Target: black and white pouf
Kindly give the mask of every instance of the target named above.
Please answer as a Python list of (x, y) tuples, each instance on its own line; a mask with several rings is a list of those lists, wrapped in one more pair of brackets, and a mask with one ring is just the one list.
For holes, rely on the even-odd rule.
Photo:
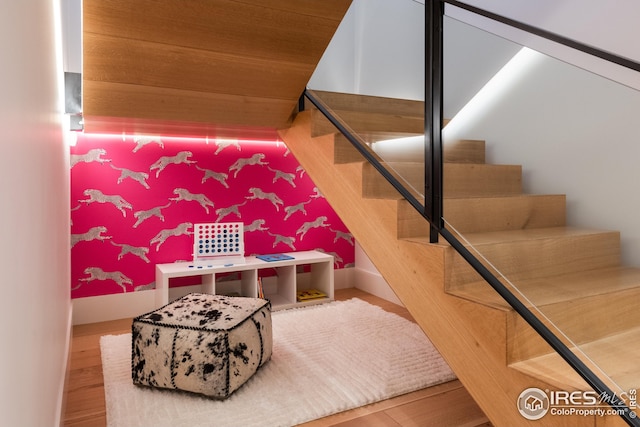
[(270, 303), (263, 299), (191, 293), (161, 308), (135, 318), (132, 324), (132, 377), (134, 384), (153, 387), (181, 390), (200, 394), (219, 399), (226, 399), (249, 379), (270, 359), (272, 352), (272, 336)]

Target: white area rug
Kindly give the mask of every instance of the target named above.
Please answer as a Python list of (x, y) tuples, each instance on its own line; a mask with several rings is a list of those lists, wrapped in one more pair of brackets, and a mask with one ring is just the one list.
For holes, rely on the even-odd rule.
[(266, 426), (273, 427), (294, 425), (454, 379), (453, 373), (418, 326), (403, 318), (358, 299), (278, 312), (272, 313), (274, 346), (272, 359), (226, 401), (217, 401), (187, 393), (134, 386), (131, 379), (131, 334), (101, 337), (101, 347), (106, 399), (107, 425), (112, 427), (211, 426)]

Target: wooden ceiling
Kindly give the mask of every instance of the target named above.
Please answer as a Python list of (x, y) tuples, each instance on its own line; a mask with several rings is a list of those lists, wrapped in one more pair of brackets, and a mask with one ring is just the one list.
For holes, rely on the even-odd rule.
[(274, 137), (277, 129), (287, 127), (298, 100), (352, 0), (83, 0), (83, 114), (85, 131), (114, 133), (249, 138)]

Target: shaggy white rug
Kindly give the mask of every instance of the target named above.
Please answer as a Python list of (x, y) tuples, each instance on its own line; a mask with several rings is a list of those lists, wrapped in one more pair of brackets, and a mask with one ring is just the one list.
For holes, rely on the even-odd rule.
[(272, 313), (274, 343), (272, 359), (227, 400), (219, 401), (183, 392), (134, 386), (131, 379), (131, 334), (100, 337), (106, 399), (107, 425), (112, 427), (243, 426), (291, 426), (454, 379), (453, 373), (418, 326), (404, 318), (357, 299)]

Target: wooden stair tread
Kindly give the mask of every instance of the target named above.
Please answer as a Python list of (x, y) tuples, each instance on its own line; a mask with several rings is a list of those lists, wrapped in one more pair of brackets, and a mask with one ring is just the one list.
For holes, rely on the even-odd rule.
[[(521, 170), (521, 165), (497, 164), (478, 163), (456, 162), (444, 162), (443, 167), (445, 172), (448, 170), (453, 171), (462, 170), (466, 171), (500, 169), (509, 169), (513, 168)], [(393, 169), (401, 171), (403, 170), (416, 172), (417, 171), (424, 171), (425, 165), (423, 161), (383, 161), (382, 164), (387, 165)]]
[(606, 233), (611, 233), (618, 234), (617, 231), (602, 230), (569, 226), (558, 227), (536, 228), (528, 229), (510, 230), (491, 232), (468, 233), (463, 236), (471, 245), (478, 245), (520, 241), (529, 241), (543, 239), (554, 239)]
[(476, 200), (483, 201), (493, 199), (504, 199), (507, 201), (513, 201), (519, 198), (523, 198), (527, 199), (545, 197), (565, 197), (561, 194), (542, 194), (522, 193), (519, 194), (509, 194), (493, 196), (489, 195), (467, 196), (455, 196), (443, 195), (443, 200), (460, 201), (471, 201)]
[[(619, 234), (615, 231), (566, 226), (554, 227), (510, 230), (490, 232), (485, 232), (467, 233), (462, 237), (472, 246), (491, 244), (510, 242), (538, 240), (543, 239), (554, 239), (566, 237), (574, 237), (588, 235), (608, 233)], [(406, 238), (419, 243), (430, 244), (428, 238)], [(442, 238), (439, 244), (448, 245)]]
[[(467, 233), (462, 236), (464, 244), (489, 268), (513, 281), (517, 281), (563, 274), (585, 270), (612, 267), (620, 264), (620, 238), (618, 232), (569, 227), (551, 227), (543, 228), (512, 230), (483, 233)], [(455, 251), (451, 248), (447, 253), (446, 265), (447, 271), (446, 289), (450, 290), (466, 283), (481, 280), (479, 274)], [(428, 244), (427, 238), (407, 238), (409, 240)], [(438, 244), (448, 246), (446, 241)]]
[[(525, 280), (512, 284), (528, 299), (522, 302), (529, 307), (533, 304), (538, 307), (567, 301), (574, 301), (578, 298), (584, 298), (633, 289), (640, 289), (640, 269), (629, 267), (620, 266), (615, 267), (583, 271), (555, 276)], [(450, 294), (499, 309), (512, 310), (508, 303), (485, 281), (467, 283), (448, 291)]]
[[(640, 369), (638, 369), (638, 360), (640, 360), (640, 326), (587, 343), (580, 345), (580, 350), (622, 389), (627, 392), (631, 389), (636, 389), (640, 383)], [(510, 364), (512, 368), (536, 378), (540, 378), (562, 389), (569, 386), (579, 390), (588, 390), (589, 388), (582, 378), (570, 368), (564, 360), (556, 352)], [(599, 377), (604, 378), (605, 374), (595, 371)]]

